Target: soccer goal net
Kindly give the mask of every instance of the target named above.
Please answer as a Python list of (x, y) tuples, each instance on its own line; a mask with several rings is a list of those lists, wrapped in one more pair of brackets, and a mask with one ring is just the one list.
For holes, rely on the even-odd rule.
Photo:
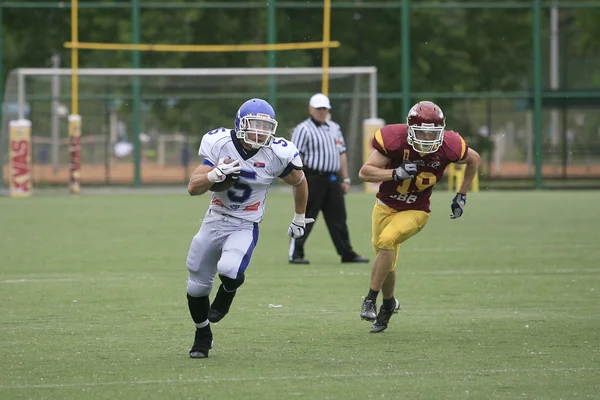
[[(143, 183), (165, 183), (184, 182), (198, 162), (197, 149), (203, 133), (218, 127), (233, 127), (235, 114), (242, 103), (253, 96), (273, 101), (279, 122), (278, 135), (289, 138), (295, 125), (308, 117), (308, 100), (313, 94), (321, 91), (322, 68), (180, 69), (78, 69), (79, 85), (79, 113), (81, 117), (81, 184), (132, 183), (134, 178), (133, 137), (139, 134), (141, 146), (141, 174)], [(0, 147), (0, 170), (4, 171), (3, 183), (7, 182), (8, 127), (11, 120), (26, 119), (31, 121), (31, 142), (32, 178), (34, 183), (67, 184), (69, 165), (68, 117), (71, 104), (71, 69), (18, 69), (11, 71), (6, 81)], [(346, 139), (352, 171), (357, 171), (362, 161), (362, 121), (377, 116), (377, 71), (375, 67), (330, 67), (329, 72), (329, 95), (332, 101), (331, 118), (341, 125)], [(140, 86), (140, 132), (133, 132), (133, 109), (132, 86), (135, 80)]]

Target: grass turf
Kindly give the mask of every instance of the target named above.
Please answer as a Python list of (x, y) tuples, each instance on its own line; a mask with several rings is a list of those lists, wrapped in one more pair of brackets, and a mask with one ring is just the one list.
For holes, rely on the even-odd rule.
[[(368, 335), (370, 325), (359, 318), (360, 305), (369, 285), (370, 264), (341, 264), (320, 218), (307, 244), (308, 266), (287, 264), (287, 227), (293, 213), (291, 194), (274, 192), (268, 197), (268, 209), (247, 278), (225, 320), (213, 326), (215, 346), (207, 360), (190, 360), (186, 354), (193, 341), (193, 327), (187, 311), (185, 256), (209, 201), (203, 196), (142, 194), (122, 195), (40, 196), (22, 200), (0, 198), (0, 372), (0, 398), (89, 399), (278, 399), (289, 398), (334, 399), (403, 398), (419, 399), (510, 398), (595, 398), (600, 392), (600, 244), (600, 192), (484, 192), (469, 195), (465, 216), (455, 222), (448, 218), (451, 193), (436, 191), (433, 196), (433, 215), (424, 230), (401, 247), (396, 294), (404, 308), (393, 317), (386, 333)], [(350, 193), (347, 202), (352, 243), (359, 254), (373, 258), (370, 242), (370, 216), (374, 199), (372, 194)]]

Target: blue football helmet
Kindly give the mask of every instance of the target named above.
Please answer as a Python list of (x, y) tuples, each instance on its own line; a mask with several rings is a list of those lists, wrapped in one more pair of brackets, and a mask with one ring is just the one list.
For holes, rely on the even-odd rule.
[(235, 127), (236, 137), (242, 140), (254, 149), (258, 149), (262, 147), (269, 147), (274, 138), (278, 124), (275, 113), (271, 105), (267, 101), (258, 98), (254, 98), (245, 102), (238, 110), (235, 120)]

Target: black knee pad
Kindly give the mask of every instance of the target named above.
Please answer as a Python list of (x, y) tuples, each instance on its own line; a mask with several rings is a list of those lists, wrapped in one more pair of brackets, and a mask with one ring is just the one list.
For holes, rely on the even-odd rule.
[(219, 277), (225, 289), (230, 292), (237, 290), (244, 282), (245, 280), (245, 275), (243, 275), (238, 279), (233, 279), (223, 275), (219, 275)]

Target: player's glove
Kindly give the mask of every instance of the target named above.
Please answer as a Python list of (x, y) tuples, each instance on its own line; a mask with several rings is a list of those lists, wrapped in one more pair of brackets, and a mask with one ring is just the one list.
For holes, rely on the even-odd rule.
[(239, 164), (239, 160), (236, 160), (228, 164), (226, 163), (224, 158), (221, 158), (214, 169), (210, 171), (207, 175), (208, 180), (212, 183), (224, 181), (228, 175), (233, 175), (233, 179), (237, 179), (240, 173), (241, 167)]
[(297, 239), (301, 237), (305, 234), (305, 230), (306, 224), (314, 222), (314, 218), (305, 218), (305, 214), (299, 214), (295, 213), (293, 220), (288, 229), (288, 236), (294, 239)]
[(464, 211), (464, 208), (466, 204), (467, 196), (463, 194), (459, 193), (457, 193), (455, 197), (452, 200), (451, 205), (451, 209), (452, 213), (450, 216), (451, 219), (455, 219), (461, 217)]
[(417, 173), (417, 168), (416, 164), (410, 162), (404, 161), (400, 166), (393, 170), (392, 175), (394, 181), (402, 181), (406, 179), (410, 179), (415, 177)]

